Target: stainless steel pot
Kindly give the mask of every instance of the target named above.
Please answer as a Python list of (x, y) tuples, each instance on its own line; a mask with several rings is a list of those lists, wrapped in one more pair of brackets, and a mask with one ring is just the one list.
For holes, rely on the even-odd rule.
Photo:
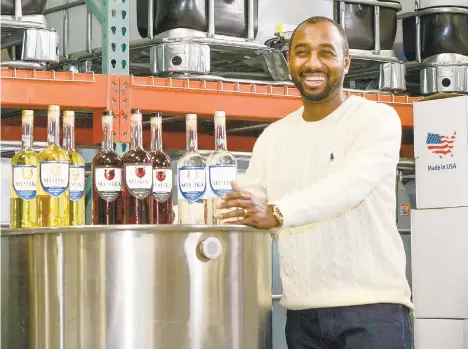
[(271, 285), (271, 240), (268, 232), (235, 226), (92, 226), (19, 230), (4, 229), (1, 234), (1, 347), (15, 349), (262, 349), (271, 349), (271, 318), (272, 308)]

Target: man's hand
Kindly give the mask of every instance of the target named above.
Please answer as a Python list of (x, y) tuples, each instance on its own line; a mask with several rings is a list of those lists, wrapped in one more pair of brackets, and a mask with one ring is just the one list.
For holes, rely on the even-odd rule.
[(270, 229), (280, 225), (273, 214), (272, 208), (262, 201), (258, 199), (249, 192), (240, 188), (234, 180), (232, 183), (233, 192), (222, 196), (223, 202), (217, 205), (217, 209), (221, 210), (228, 209), (232, 210), (218, 215), (218, 219), (227, 220), (224, 224), (230, 224), (245, 225), (261, 229)]

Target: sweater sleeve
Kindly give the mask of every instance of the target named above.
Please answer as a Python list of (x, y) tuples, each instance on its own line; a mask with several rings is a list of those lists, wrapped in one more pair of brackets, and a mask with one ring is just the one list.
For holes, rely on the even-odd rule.
[(305, 225), (328, 219), (358, 205), (375, 187), (382, 179), (396, 173), (396, 167), (398, 163), (402, 132), (400, 118), (394, 109), (389, 106), (381, 104), (375, 104), (364, 109), (353, 125), (354, 131), (354, 138), (344, 157), (335, 163), (327, 174), (322, 179), (299, 192), (288, 194), (280, 200), (274, 202), (284, 216), (284, 227), (291, 227)]
[(254, 147), (248, 168), (239, 181), (240, 188), (248, 191), (260, 199), (266, 202), (267, 201), (266, 178), (266, 162), (268, 158), (268, 151), (266, 136), (266, 130), (258, 137)]

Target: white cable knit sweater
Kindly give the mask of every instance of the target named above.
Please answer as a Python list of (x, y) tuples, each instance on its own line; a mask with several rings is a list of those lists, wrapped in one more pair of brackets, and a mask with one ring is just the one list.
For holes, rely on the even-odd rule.
[(405, 305), (412, 309), (410, 289), (405, 274), (406, 259), (403, 244), (396, 227), (396, 199), (395, 195), (396, 173), (401, 141), (401, 123), (396, 111), (387, 105), (374, 102), (352, 95), (335, 111), (323, 120), (316, 122), (305, 122), (302, 117), (302, 108), (269, 126), (257, 140), (249, 167), (240, 183), (242, 187), (269, 202), (277, 205), (284, 216), (284, 226), (279, 233), (278, 241), (283, 297), (281, 303), (286, 309), (301, 309), (379, 303), (395, 303)]

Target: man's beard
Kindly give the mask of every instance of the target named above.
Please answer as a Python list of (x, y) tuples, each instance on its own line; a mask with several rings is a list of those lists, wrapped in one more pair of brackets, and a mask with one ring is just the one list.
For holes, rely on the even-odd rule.
[(294, 84), (304, 98), (311, 102), (320, 102), (326, 100), (332, 93), (338, 89), (341, 84), (343, 74), (337, 79), (332, 81), (328, 80), (327, 84), (322, 92), (317, 94), (311, 93), (307, 94), (304, 89), (301, 77), (300, 76), (298, 81), (296, 78), (291, 77)]

